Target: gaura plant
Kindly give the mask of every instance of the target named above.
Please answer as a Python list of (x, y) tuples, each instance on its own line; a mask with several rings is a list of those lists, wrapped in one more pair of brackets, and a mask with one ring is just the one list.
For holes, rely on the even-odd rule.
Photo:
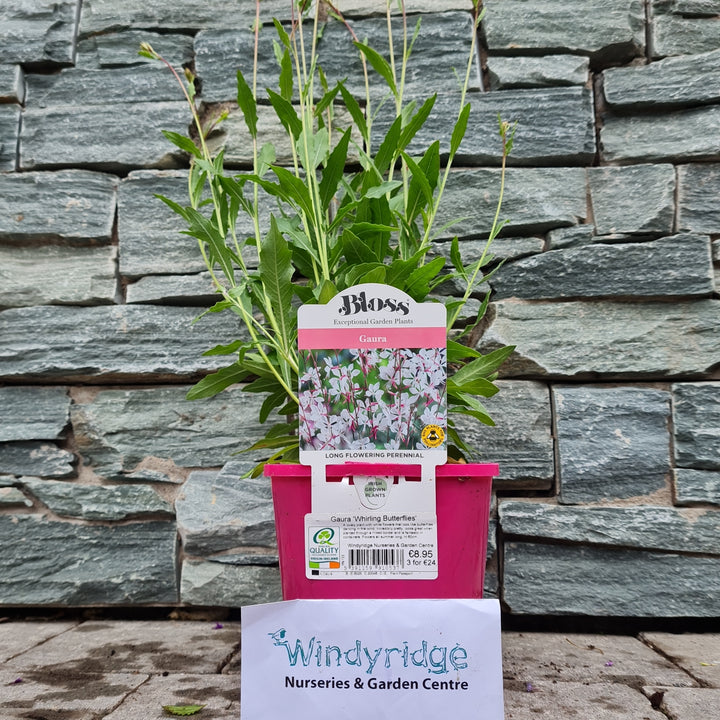
[[(496, 371), (514, 348), (504, 347), (482, 356), (474, 347), (478, 324), (486, 312), (490, 295), (486, 294), (474, 318), (465, 318), (464, 309), (490, 274), (482, 272), (491, 262), (490, 245), (505, 224), (499, 220), (504, 188), (506, 161), (512, 147), (515, 127), (498, 119), (502, 151), (500, 188), (493, 225), (480, 259), (464, 264), (457, 237), (451, 241), (450, 268), (432, 251), (438, 230), (435, 223), (451, 169), (465, 134), (471, 109), (467, 97), (481, 13), (476, 0), (471, 47), (464, 74), (458, 78), (458, 110), (447, 150), (436, 140), (418, 157), (407, 150), (434, 108), (435, 94), (421, 103), (404, 98), (406, 74), (421, 21), (411, 35), (403, 3), (401, 47), (394, 44), (390, 2), (387, 7), (389, 58), (359, 40), (338, 9), (329, 2), (318, 2), (310, 12), (308, 0), (292, 2), (290, 24), (274, 21), (278, 87), (258, 90), (258, 46), (261, 29), (260, 2), (256, 0), (255, 47), (252, 77), (237, 71), (237, 101), (252, 142), (252, 170), (232, 174), (225, 171), (222, 151), (213, 157), (207, 142), (218, 120), (204, 121), (196, 101), (193, 74), (187, 69), (183, 77), (147, 44), (140, 46), (142, 55), (162, 61), (175, 74), (191, 109), (194, 127), (189, 137), (165, 131), (166, 138), (191, 156), (187, 206), (161, 197), (187, 224), (186, 234), (195, 237), (220, 299), (208, 312), (233, 312), (246, 332), (234, 342), (209, 349), (205, 354), (233, 357), (228, 365), (200, 380), (187, 394), (190, 399), (208, 398), (235, 384), (244, 382), (243, 391), (265, 394), (259, 414), (260, 424), (272, 419), (265, 437), (247, 450), (266, 450), (270, 462), (298, 461), (298, 403), (310, 401), (306, 357), (302, 364), (297, 345), (296, 303), (325, 303), (339, 292), (361, 283), (387, 283), (423, 303), (442, 292), (442, 284), (450, 280), (464, 288), (461, 297), (447, 297), (447, 386), (449, 457), (460, 461), (472, 453), (458, 433), (452, 416), (465, 415), (492, 426), (493, 422), (479, 399), (497, 393)], [(340, 80), (331, 87), (317, 60), (323, 13), (346, 25), (361, 58), (365, 82), (365, 99), (360, 102)], [(316, 358), (330, 372), (325, 392), (340, 418), (344, 402), (349, 419), (343, 432), (353, 432), (353, 422), (369, 424), (371, 436), (394, 430), (352, 402), (353, 378), (344, 390), (331, 378), (333, 358)], [(289, 168), (276, 163), (276, 146), (260, 142), (258, 104), (270, 105), (287, 135), (293, 160)], [(378, 384), (377, 402), (383, 401), (379, 383), (393, 359), (377, 357), (364, 381)], [(263, 234), (259, 199), (263, 193), (278, 201)], [(394, 117), (383, 137), (376, 139), (372, 128), (380, 108)], [(246, 213), (255, 229), (252, 237), (240, 237), (236, 230), (239, 213)], [(408, 442), (414, 434), (410, 426), (397, 434), (397, 443)], [(384, 100), (376, 104), (375, 82), (383, 88)], [(360, 373), (362, 358), (351, 358), (352, 364)], [(323, 443), (320, 435), (303, 441)], [(246, 261), (251, 250), (255, 261)]]

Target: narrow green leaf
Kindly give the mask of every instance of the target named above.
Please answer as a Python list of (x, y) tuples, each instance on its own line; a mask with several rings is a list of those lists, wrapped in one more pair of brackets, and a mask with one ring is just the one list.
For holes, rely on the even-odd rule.
[(516, 346), (506, 346), (497, 349), (485, 355), (475, 359), (461, 368), (454, 374), (452, 378), (455, 383), (459, 385), (463, 385), (474, 381), (478, 379), (485, 378), (497, 371), (502, 364), (512, 353)]
[(487, 412), (465, 408), (456, 408), (454, 407), (449, 409), (449, 413), (461, 414), (471, 416), (488, 426), (495, 426), (495, 423)]
[(161, 130), (162, 134), (172, 143), (182, 150), (191, 154), (196, 157), (201, 157), (201, 151), (190, 138), (175, 132), (165, 130)]
[(447, 361), (449, 364), (454, 363), (469, 357), (476, 358), (481, 357), (481, 354), (472, 348), (462, 344), (458, 343), (453, 340), (447, 339)]
[(483, 378), (478, 378), (460, 383), (455, 380), (455, 375), (447, 380), (447, 392), (455, 395), (463, 393), (485, 397), (491, 397), (499, 391), (498, 387), (488, 380)]
[(302, 123), (293, 105), (285, 98), (271, 90), (267, 88), (268, 97), (272, 105), (279, 120), (290, 136), (295, 140), (299, 137), (303, 130)]
[(342, 83), (338, 83), (339, 88), (343, 99), (344, 104), (350, 114), (354, 124), (358, 129), (366, 145), (369, 141), (369, 137), (366, 119), (362, 109), (357, 101)]
[(436, 278), (444, 266), (445, 259), (441, 257), (432, 260), (428, 263), (416, 269), (410, 276), (407, 283), (405, 291), (418, 302), (423, 302), (430, 290), (430, 281)]
[(160, 200), (173, 210), (177, 214), (181, 216), (185, 221), (189, 223), (189, 216), (186, 208), (185, 208), (176, 202), (164, 196), (159, 194), (153, 195)]
[(208, 375), (195, 384), (186, 394), (187, 400), (194, 400), (211, 397), (217, 394), (231, 385), (241, 382), (247, 378), (249, 373), (237, 363), (233, 364)]
[(336, 193), (343, 175), (347, 156), (350, 138), (352, 130), (349, 128), (342, 136), (329, 156), (322, 174), (322, 178), (319, 187), (320, 198), (323, 210), (327, 210), (332, 200)]
[(457, 236), (452, 239), (451, 246), (450, 258), (454, 267), (458, 273), (467, 283), (468, 279), (464, 266), (460, 252), (458, 239)]
[(375, 166), (380, 176), (384, 176), (391, 164), (398, 151), (399, 143), (402, 127), (402, 117), (397, 117), (390, 127), (376, 154), (375, 161)]
[(257, 106), (255, 98), (240, 69), (237, 69), (237, 103), (243, 114), (246, 125), (252, 138), (257, 138), (257, 125), (258, 121)]
[(465, 135), (467, 128), (471, 107), (468, 102), (463, 108), (453, 129), (450, 146), (450, 155), (452, 158), (456, 154)]
[(276, 31), (281, 42), (286, 49), (290, 50), (291, 46), (290, 38), (287, 32), (284, 28), (279, 20), (273, 17), (273, 23), (275, 27)]
[(261, 406), (258, 417), (260, 424), (265, 423), (268, 418), (274, 409), (282, 405), (285, 399), (287, 394), (283, 388), (266, 397)]
[(389, 181), (381, 183), (381, 184), (371, 188), (365, 192), (365, 196), (371, 198), (383, 198), (385, 195), (402, 186), (403, 182), (399, 180)]
[(270, 228), (259, 250), (259, 267), (258, 272), (266, 296), (265, 300), (267, 306), (272, 309), (280, 336), (279, 340), (283, 347), (289, 347), (292, 340), (293, 326), (291, 319), (293, 290), (291, 282), (293, 273), (292, 258), (292, 253), (285, 239), (279, 231), (274, 216), (270, 216)]
[(242, 340), (237, 340), (225, 345), (217, 345), (201, 354), (204, 356), (229, 355), (238, 351), (240, 347), (244, 344)]
[(320, 285), (315, 289), (314, 296), (319, 304), (325, 304), (337, 295), (338, 290), (334, 283), (327, 279), (322, 281)]
[(206, 705), (187, 705), (181, 706), (163, 705), (163, 710), (167, 713), (174, 716), (188, 716), (198, 714)]
[(293, 93), (294, 76), (292, 62), (289, 49), (285, 48), (280, 61), (279, 88), (281, 97), (291, 103)]
[(425, 101), (421, 107), (402, 130), (399, 142), (399, 148), (404, 150), (425, 123), (434, 105), (436, 98), (435, 94)]
[(385, 81), (393, 95), (397, 97), (397, 88), (394, 80), (391, 65), (379, 53), (372, 48), (360, 42), (354, 42), (355, 46), (363, 53), (373, 68)]

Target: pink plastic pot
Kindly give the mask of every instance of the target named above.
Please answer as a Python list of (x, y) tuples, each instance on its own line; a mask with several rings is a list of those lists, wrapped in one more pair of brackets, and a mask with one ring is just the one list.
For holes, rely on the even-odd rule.
[[(417, 579), (308, 579), (305, 574), (304, 516), (311, 511), (311, 470), (306, 465), (266, 465), (265, 474), (271, 478), (278, 541), (283, 599), (448, 598), (481, 598), (483, 589), (492, 480), (498, 473), (497, 464), (450, 464), (438, 466), (436, 473), (438, 552), (438, 578), (433, 580)], [(328, 480), (347, 476), (388, 475), (420, 476), (420, 466), (364, 464), (347, 464), (327, 467)]]

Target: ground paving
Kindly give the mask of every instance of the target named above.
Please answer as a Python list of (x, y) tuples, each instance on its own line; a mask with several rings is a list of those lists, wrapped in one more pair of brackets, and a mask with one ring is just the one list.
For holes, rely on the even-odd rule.
[[(240, 711), (240, 623), (209, 620), (176, 621), (104, 620), (0, 622), (0, 720), (158, 720), (169, 717), (163, 710), (163, 705), (204, 705), (196, 716), (200, 720), (238, 720)], [(720, 720), (720, 634), (646, 632), (636, 635), (609, 635), (553, 632), (503, 632), (503, 661), (506, 720), (577, 720)]]

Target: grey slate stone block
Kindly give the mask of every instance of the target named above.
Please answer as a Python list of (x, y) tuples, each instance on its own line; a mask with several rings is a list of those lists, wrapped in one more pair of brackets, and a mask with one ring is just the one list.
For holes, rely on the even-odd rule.
[(720, 505), (720, 471), (710, 471), (685, 468), (674, 468), (675, 504), (683, 506), (687, 505), (706, 504)]
[[(0, 561), (0, 603), (16, 605), (107, 605), (173, 603), (177, 601), (175, 574), (175, 527), (173, 523), (154, 522), (121, 524), (111, 526), (74, 524), (66, 522), (47, 521), (36, 515), (0, 516), (0, 543), (4, 549)], [(48, 548), (55, 548), (58, 552), (48, 552)]]
[(25, 65), (70, 65), (75, 59), (75, 38), (80, 7), (80, 0), (35, 0), (29, 3), (8, 3), (0, 7), (0, 63), (8, 62), (21, 63)]
[(0, 63), (0, 103), (16, 103), (21, 104), (24, 102), (25, 90), (25, 79), (22, 67), (16, 64), (4, 64)]
[[(238, 389), (228, 390), (212, 398), (189, 402), (185, 397), (189, 386), (129, 390), (105, 390), (84, 402), (75, 402), (71, 409), (71, 418), (78, 448), (97, 474), (113, 479), (158, 480), (154, 472), (168, 465), (169, 481), (176, 467), (218, 467), (223, 465), (232, 453), (251, 444), (265, 434), (256, 421), (262, 397), (243, 393)], [(148, 458), (160, 465), (148, 464)], [(152, 471), (147, 477), (146, 470)]]
[(242, 335), (237, 319), (229, 314), (214, 314), (193, 325), (193, 320), (198, 313), (196, 308), (143, 305), (76, 307), (46, 306), (5, 310), (0, 315), (0, 334), (5, 339), (0, 354), (0, 378), (108, 378), (129, 377), (150, 379), (188, 378), (229, 364), (226, 358), (201, 357), (201, 353), (217, 344), (225, 344)]
[(32, 172), (0, 175), (0, 238), (14, 240), (57, 239), (72, 242), (94, 240), (108, 243), (111, 239), (116, 203), (117, 178), (111, 175), (74, 169), (51, 172)]
[(54, 440), (62, 433), (68, 421), (70, 402), (66, 389), (61, 387), (15, 386), (0, 387), (0, 441)]
[(531, 538), (535, 541), (555, 540), (570, 543), (716, 555), (720, 555), (720, 544), (716, 541), (720, 530), (720, 512), (700, 512), (688, 517), (687, 512), (675, 508), (643, 505), (634, 507), (567, 507), (539, 502), (528, 502), (505, 500), (500, 503), (499, 510), (500, 523), (505, 537)]
[(54, 245), (39, 247), (0, 246), (0, 307), (21, 307), (37, 305), (68, 304), (108, 304), (114, 301), (117, 293), (116, 268), (117, 248), (112, 246), (83, 248)]
[(101, 170), (118, 171), (140, 168), (161, 168), (174, 167), (183, 162), (183, 154), (162, 135), (161, 130), (184, 133), (191, 119), (185, 102), (165, 102), (151, 103), (134, 103), (91, 106), (61, 105), (48, 108), (28, 108), (23, 115), (23, 128), (20, 143), (20, 166), (24, 169), (61, 167), (71, 165)]
[(634, 387), (557, 386), (553, 388), (559, 465), (560, 502), (573, 504), (611, 499), (621, 499), (651, 494), (665, 487), (670, 468), (670, 439), (668, 427), (670, 394), (665, 391)]
[(171, 72), (157, 61), (154, 65), (139, 65), (131, 67), (102, 69), (70, 68), (53, 75), (30, 74), (27, 78), (26, 107), (34, 109), (67, 105), (75, 102), (79, 107), (125, 103), (158, 102), (178, 101), (182, 99), (182, 91)]
[(14, 487), (0, 487), (0, 508), (6, 508), (16, 506), (32, 507), (33, 503), (24, 495), (22, 491)]
[[(170, 5), (164, 4), (150, 4), (141, 0), (125, 0), (120, 7), (114, 0), (84, 0), (80, 22), (80, 33), (81, 37), (116, 28), (149, 29), (159, 28), (184, 31), (201, 29), (209, 27), (223, 27), (246, 28), (252, 25), (255, 19), (255, 4), (246, 2), (238, 3), (233, 0), (208, 0), (200, 4), (190, 0), (178, 0)], [(290, 7), (284, 0), (263, 0), (261, 20), (268, 23), (273, 17), (289, 19)]]
[(709, 296), (713, 294), (713, 269), (711, 260), (709, 237), (684, 235), (665, 238), (647, 243), (603, 244), (599, 243), (573, 248), (553, 250), (506, 264), (490, 279), (497, 300), (511, 297), (534, 299), (625, 296), (630, 297)]
[(699, 17), (685, 17), (681, 15), (660, 13), (656, 12), (652, 24), (652, 57), (657, 58), (673, 55), (693, 55), (716, 50), (720, 44), (720, 27), (717, 22)]
[(58, 448), (55, 444), (39, 441), (0, 442), (0, 473), (7, 473), (15, 475), (34, 475), (44, 477), (63, 478), (75, 475), (74, 465), (75, 457), (72, 452)]
[(675, 434), (675, 458), (677, 466), (705, 470), (720, 470), (720, 382), (703, 382), (701, 383), (677, 383), (672, 386), (673, 400), (673, 422)]
[[(467, 100), (472, 108), (465, 136), (456, 157), (458, 164), (479, 165), (498, 165), (502, 155), (502, 143), (498, 135), (498, 115), (507, 123), (519, 122), (509, 163), (515, 165), (579, 165), (591, 162), (596, 152), (592, 93), (585, 87), (560, 87), (556, 88), (507, 91), (469, 94)], [(421, 155), (433, 141), (440, 140), (441, 153), (448, 153), (453, 126), (458, 110), (456, 97), (440, 96), (425, 124), (408, 147), (410, 155)], [(389, 128), (391, 119), (385, 112), (379, 115), (373, 126), (373, 143), (377, 146)]]
[(702, 374), (717, 364), (717, 316), (720, 311), (720, 303), (712, 298), (694, 301), (678, 301), (671, 304), (656, 302), (635, 303), (578, 301), (565, 303), (500, 301), (492, 305), (494, 315), (490, 327), (480, 342), (480, 349), (484, 352), (502, 345), (513, 344), (517, 349), (500, 370), (504, 377), (604, 378), (615, 379), (641, 377), (646, 380)]
[(715, 70), (720, 59), (720, 50), (664, 59), (644, 66), (635, 66), (607, 69), (604, 74), (604, 92), (607, 103), (611, 106), (633, 109), (646, 107), (679, 106), (688, 106), (704, 104), (720, 100), (720, 81), (716, 76)]
[(17, 149), (19, 136), (21, 112), (19, 107), (14, 105), (0, 105), (0, 172), (15, 170), (17, 165)]
[(140, 278), (126, 287), (126, 303), (147, 303), (185, 305), (199, 305), (207, 307), (220, 298), (216, 293), (210, 273), (206, 272), (193, 275), (172, 275), (148, 276)]
[(589, 58), (576, 55), (547, 55), (542, 57), (526, 56), (514, 57), (492, 56), (488, 59), (490, 86), (492, 90), (579, 85), (588, 83), (589, 67)]
[(190, 605), (209, 606), (238, 607), (245, 605), (272, 602), (276, 602), (282, 599), (279, 568), (256, 565), (235, 565), (217, 562), (185, 560), (182, 565), (182, 573), (180, 597), (182, 602)]
[(547, 235), (547, 249), (552, 250), (585, 245), (593, 241), (593, 226), (588, 224), (585, 224), (551, 230)]
[[(698, 690), (687, 688), (670, 688), (662, 691), (662, 698), (659, 709), (663, 711), (666, 717), (676, 717), (685, 720), (703, 720), (707, 716), (708, 708), (717, 707), (720, 703), (720, 689), (704, 687)], [(653, 697), (658, 691), (657, 686), (643, 689), (649, 697)]]
[[(108, 68), (146, 64), (158, 67), (158, 61), (143, 57), (138, 52), (142, 42), (148, 43), (173, 66), (177, 69), (191, 62), (193, 58), (193, 38), (187, 35), (172, 33), (162, 34), (145, 30), (126, 30), (88, 37), (78, 43), (77, 67), (93, 67)], [(129, 69), (127, 73), (130, 78)]]
[(600, 134), (603, 158), (610, 163), (626, 164), (644, 162), (679, 162), (713, 160), (720, 158), (720, 153), (715, 138), (720, 130), (720, 106), (716, 105), (673, 112), (626, 116), (606, 115)]
[[(506, 186), (501, 213), (501, 220), (508, 217), (509, 221), (503, 231), (505, 235), (540, 232), (559, 227), (573, 225), (587, 215), (587, 206), (584, 171), (580, 168), (509, 168), (506, 172)], [(479, 168), (470, 170), (458, 170), (450, 173), (436, 221), (437, 229), (452, 221), (459, 221), (442, 232), (440, 237), (451, 238), (456, 235), (460, 237), (488, 237), (496, 210), (500, 190), (501, 170), (492, 168)]]
[(630, 167), (602, 167), (588, 168), (587, 173), (596, 231), (598, 235), (610, 235), (619, 233), (640, 234), (659, 233), (670, 234), (673, 229), (675, 207), (675, 170), (671, 164), (641, 165)]
[(589, 0), (585, 2), (569, 4), (561, 0), (494, 0), (486, 4), (487, 13), (482, 25), (490, 52), (501, 50), (515, 52), (526, 50), (560, 51), (587, 54), (594, 63), (624, 62), (642, 54), (644, 46), (644, 9), (641, 0)]
[(720, 557), (700, 557), (650, 551), (533, 543), (507, 542), (505, 546), (504, 577), (504, 600), (512, 614), (577, 615), (607, 617), (715, 617), (720, 611)]
[(678, 167), (678, 229), (715, 234), (720, 233), (720, 208), (716, 202), (720, 189), (720, 163), (682, 165)]
[(230, 461), (220, 473), (192, 472), (183, 486), (176, 503), (178, 529), (185, 554), (203, 557), (248, 546), (274, 549), (276, 545), (274, 518), (270, 480), (263, 476), (256, 478), (242, 478), (243, 474), (253, 467), (249, 462)]
[(492, 398), (484, 398), (482, 402), (496, 423), (495, 427), (487, 427), (468, 417), (459, 415), (454, 420), (463, 438), (476, 453), (481, 462), (498, 462), (501, 474), (495, 481), (497, 489), (547, 489), (552, 486), (554, 477), (553, 441), (549, 390), (546, 385), (534, 382), (512, 381), (498, 381), (499, 393)]
[(104, 486), (80, 485), (76, 483), (30, 478), (22, 478), (22, 486), (58, 516), (88, 520), (118, 521), (155, 515), (174, 516), (172, 504), (165, 500), (151, 487), (140, 485)]
[[(188, 206), (187, 172), (178, 170), (157, 171), (142, 170), (131, 173), (120, 182), (118, 197), (118, 229), (120, 256), (119, 267), (122, 275), (133, 277), (148, 275), (173, 275), (199, 272), (206, 269), (196, 239), (180, 233), (186, 228), (183, 219), (153, 195), (162, 195), (184, 206)], [(267, 195), (260, 195), (260, 230), (265, 234), (269, 228), (269, 214), (278, 207)], [(238, 217), (236, 225), (237, 236), (242, 243), (246, 237), (254, 236), (252, 221), (242, 212)], [(248, 267), (257, 267), (257, 258), (254, 248), (250, 248), (242, 255)]]

